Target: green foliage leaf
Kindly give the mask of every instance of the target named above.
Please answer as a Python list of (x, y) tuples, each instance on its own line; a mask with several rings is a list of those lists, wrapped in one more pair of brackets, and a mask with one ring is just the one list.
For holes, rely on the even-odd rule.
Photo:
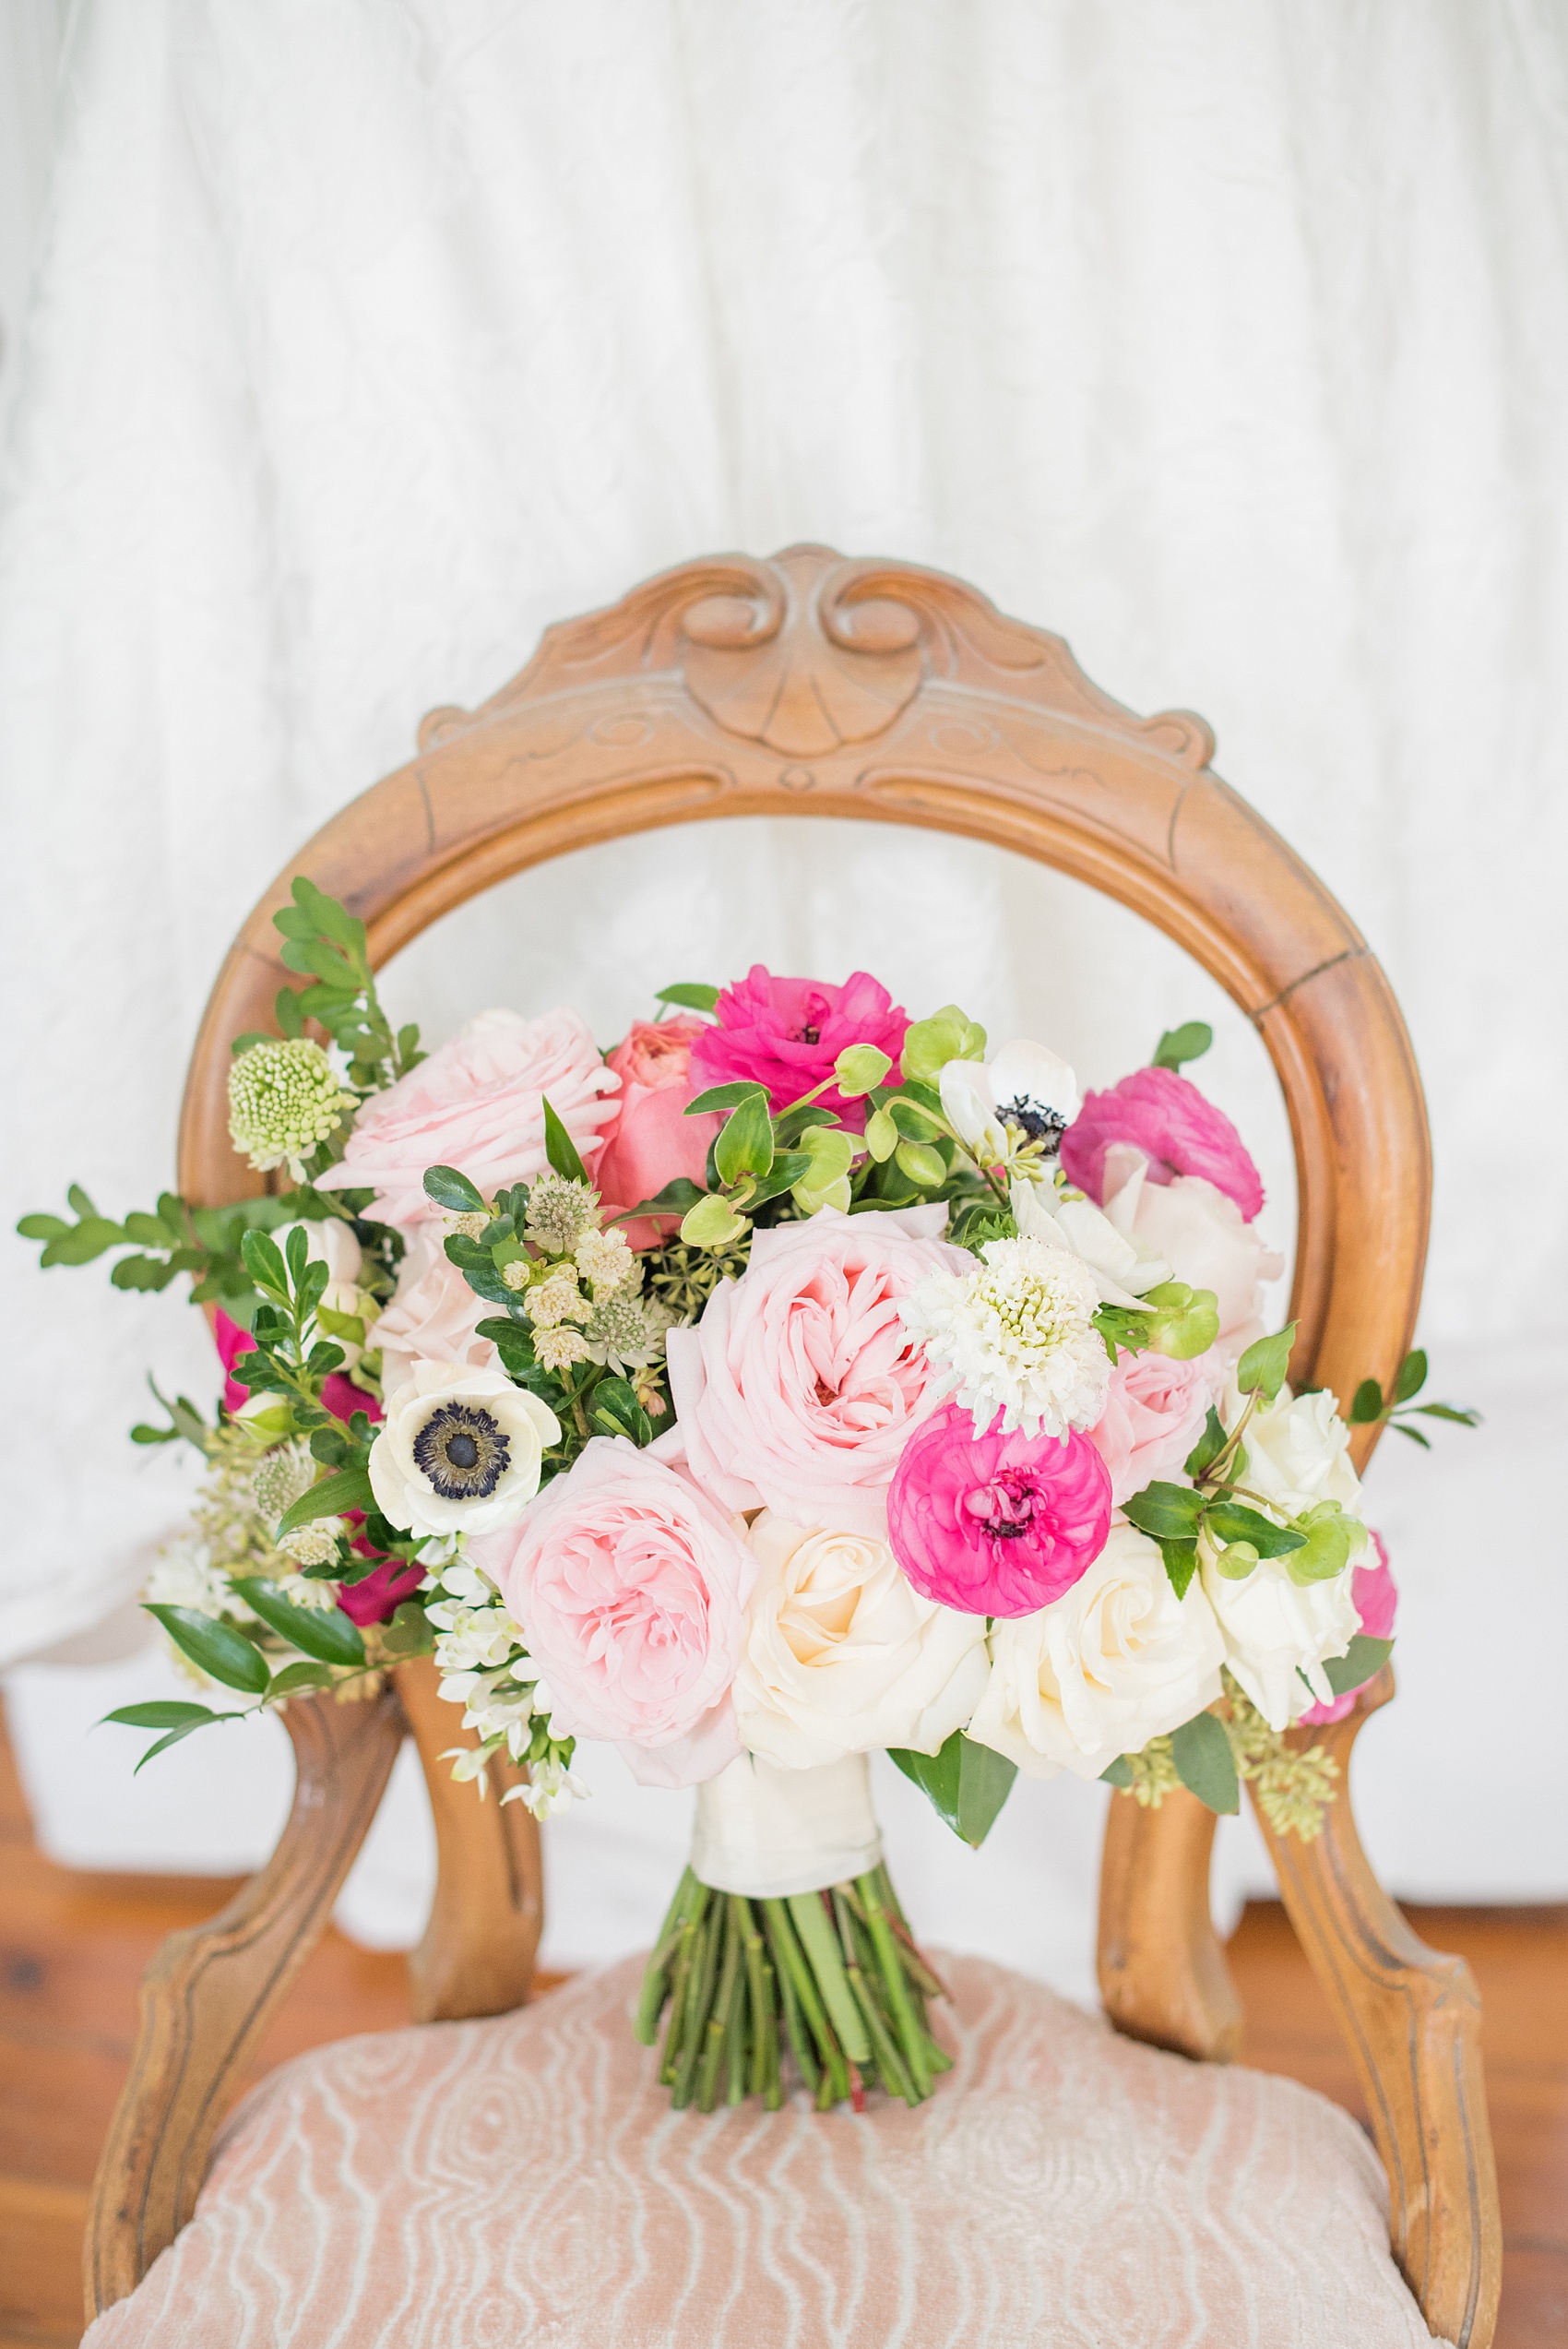
[(208, 1706), (182, 1700), (152, 1700), (122, 1707), (102, 1717), (103, 1722), (147, 1729), (165, 1729), (186, 1723), (193, 1726), (220, 1717)]
[(72, 1228), (63, 1219), (49, 1213), (39, 1212), (24, 1215), (16, 1225), (17, 1233), (26, 1240), (47, 1241), (65, 1234)]
[(1421, 1431), (1403, 1421), (1396, 1419), (1389, 1423), (1395, 1431), (1408, 1437), (1423, 1449), (1431, 1449), (1431, 1441)]
[(160, 1292), (174, 1279), (181, 1267), (172, 1260), (139, 1254), (121, 1258), (113, 1268), (110, 1275), (112, 1285), (124, 1292)]
[(307, 1661), (290, 1663), (271, 1677), (267, 1693), (268, 1702), (291, 1695), (326, 1690), (334, 1685), (332, 1673), (321, 1662)]
[(1004, 1757), (954, 1731), (935, 1756), (907, 1749), (889, 1748), (889, 1758), (927, 1796), (938, 1815), (961, 1839), (979, 1850), (1004, 1805), (1016, 1775), (1016, 1766)]
[(434, 1633), (423, 1607), (416, 1601), (406, 1601), (398, 1605), (390, 1623), (380, 1627), (382, 1647), (390, 1655), (401, 1658), (434, 1652)]
[(124, 1245), (125, 1236), (121, 1226), (94, 1213), (85, 1216), (62, 1234), (50, 1240), (44, 1249), (41, 1260), (44, 1268), (58, 1264), (79, 1265), (91, 1261), (113, 1246)]
[(1130, 1522), (1157, 1540), (1195, 1539), (1199, 1518), (1205, 1508), (1205, 1496), (1192, 1488), (1165, 1482), (1155, 1482), (1129, 1498), (1123, 1510)]
[(269, 1581), (255, 1577), (232, 1577), (232, 1586), (261, 1620), (306, 1656), (321, 1663), (346, 1666), (363, 1665), (366, 1649), (359, 1628), (339, 1609), (317, 1610), (297, 1605)]
[(242, 1692), (259, 1695), (265, 1691), (269, 1678), (267, 1664), (253, 1643), (233, 1628), (195, 1610), (167, 1604), (147, 1604), (144, 1608), (161, 1624), (178, 1647), (210, 1678)]
[(1215, 1408), (1211, 1404), (1206, 1413), (1204, 1428), (1195, 1445), (1184, 1462), (1185, 1473), (1196, 1481), (1223, 1449), (1227, 1439), (1226, 1433)]
[(652, 1440), (653, 1428), (647, 1414), (638, 1402), (634, 1388), (624, 1377), (611, 1377), (600, 1380), (593, 1387), (588, 1406), (589, 1416), (600, 1433), (613, 1437), (625, 1437), (640, 1447)]
[(216, 1722), (238, 1717), (232, 1714), (211, 1714), (207, 1721), (190, 1721), (170, 1730), (145, 1751), (135, 1765), (132, 1775), (138, 1774), (141, 1769), (155, 1757), (196, 1731)]
[(1179, 1071), (1184, 1063), (1194, 1061), (1207, 1053), (1213, 1043), (1213, 1030), (1206, 1022), (1193, 1020), (1162, 1034), (1153, 1057), (1151, 1066)]
[(1197, 1544), (1195, 1539), (1180, 1539), (1166, 1537), (1158, 1541), (1170, 1583), (1178, 1599), (1184, 1598), (1197, 1567)]
[(1323, 1669), (1336, 1698), (1359, 1689), (1380, 1671), (1391, 1653), (1394, 1643), (1393, 1639), (1378, 1639), (1358, 1632), (1344, 1656), (1325, 1660)]
[(714, 1163), (722, 1183), (732, 1186), (743, 1173), (766, 1176), (773, 1165), (774, 1151), (772, 1125), (766, 1096), (754, 1093), (736, 1105), (714, 1142)]
[(683, 1114), (686, 1115), (732, 1111), (746, 1100), (756, 1099), (767, 1103), (766, 1090), (754, 1080), (728, 1082), (705, 1091), (687, 1103)]
[(1257, 1392), (1269, 1403), (1277, 1398), (1288, 1374), (1289, 1355), (1298, 1325), (1293, 1321), (1279, 1332), (1256, 1341), (1242, 1353), (1236, 1372), (1238, 1387), (1242, 1394)]
[(552, 1108), (547, 1098), (542, 1103), (544, 1117), (546, 1151), (552, 1169), (564, 1178), (586, 1183), (588, 1179), (585, 1166), (568, 1131)]
[(1224, 1543), (1248, 1543), (1262, 1559), (1281, 1556), (1305, 1547), (1307, 1539), (1302, 1533), (1277, 1526), (1260, 1512), (1234, 1501), (1223, 1500), (1212, 1503), (1205, 1511), (1204, 1522), (1210, 1533)]
[(713, 1013), (721, 991), (717, 987), (702, 983), (678, 983), (655, 992), (655, 999), (659, 1002), (705, 1013)]
[[(1439, 1402), (1414, 1405), (1414, 1409), (1419, 1414), (1473, 1428), (1482, 1424), (1482, 1414), (1475, 1407), (1457, 1407)], [(1401, 1432), (1416, 1432), (1402, 1428)]]
[(1116, 1758), (1100, 1775), (1101, 1782), (1122, 1789), (1131, 1788), (1134, 1783), (1134, 1775), (1130, 1760), (1125, 1755)]
[(1424, 1350), (1415, 1349), (1406, 1356), (1396, 1378), (1394, 1400), (1396, 1404), (1403, 1404), (1411, 1401), (1424, 1384), (1428, 1374), (1428, 1358)]
[(340, 1514), (350, 1509), (367, 1510), (375, 1505), (368, 1473), (362, 1467), (347, 1469), (320, 1481), (289, 1508), (279, 1521), (277, 1532), (279, 1537), (320, 1518)]
[(244, 1231), (240, 1239), (240, 1256), (248, 1274), (257, 1288), (281, 1301), (288, 1301), (289, 1286), (283, 1258), (276, 1244), (266, 1233), (254, 1229)]
[(1348, 1418), (1351, 1425), (1373, 1424), (1384, 1414), (1384, 1398), (1381, 1385), (1376, 1379), (1369, 1378), (1359, 1383), (1352, 1399)]
[(654, 1198), (641, 1201), (612, 1221), (618, 1222), (650, 1214), (683, 1213), (707, 1194), (704, 1188), (686, 1175), (671, 1179)]
[(1222, 1723), (1211, 1713), (1205, 1711), (1171, 1733), (1172, 1760), (1182, 1783), (1215, 1813), (1229, 1815), (1239, 1811), (1239, 1781), (1230, 1745)]
[(428, 1197), (449, 1211), (458, 1213), (486, 1212), (487, 1203), (475, 1185), (458, 1170), (445, 1165), (436, 1165), (428, 1169), (422, 1177), (423, 1187)]

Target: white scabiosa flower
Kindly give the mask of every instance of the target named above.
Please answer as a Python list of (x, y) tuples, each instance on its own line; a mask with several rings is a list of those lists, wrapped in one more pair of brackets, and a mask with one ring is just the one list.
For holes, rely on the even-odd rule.
[(230, 1132), (233, 1143), (255, 1170), (265, 1172), (286, 1163), (296, 1180), (303, 1180), (303, 1159), (339, 1127), (353, 1100), (342, 1088), (325, 1050), (306, 1038), (258, 1042), (233, 1059), (229, 1075)]
[(422, 1536), (491, 1532), (516, 1522), (539, 1489), (543, 1449), (560, 1441), (560, 1425), (547, 1405), (495, 1370), (420, 1361), (410, 1378), (386, 1399), (385, 1422), (369, 1453), (368, 1474), (378, 1508), (393, 1524)]
[(1056, 1437), (1095, 1425), (1104, 1410), (1111, 1373), (1110, 1358), (1092, 1319), (1100, 1297), (1091, 1270), (1074, 1254), (1034, 1236), (987, 1242), (972, 1273), (932, 1273), (900, 1305), (901, 1320), (935, 1366), (946, 1365), (935, 1391), (954, 1391), (982, 1434), (1002, 1415), (1002, 1432)]

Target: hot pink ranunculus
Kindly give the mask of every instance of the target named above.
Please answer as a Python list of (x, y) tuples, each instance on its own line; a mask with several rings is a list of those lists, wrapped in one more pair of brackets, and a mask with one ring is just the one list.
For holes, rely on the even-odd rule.
[(591, 1440), (568, 1473), (547, 1485), (515, 1525), (470, 1541), (468, 1556), (498, 1582), (545, 1685), (558, 1732), (614, 1741), (644, 1783), (687, 1786), (714, 1776), (741, 1753), (730, 1692), (741, 1650), (744, 1605), (756, 1572), (755, 1560), (723, 1514), (683, 1478), (623, 1438)]
[[(1352, 1599), (1359, 1616), (1360, 1633), (1372, 1638), (1389, 1639), (1393, 1635), (1397, 1605), (1397, 1592), (1381, 1535), (1372, 1531), (1371, 1538), (1376, 1554), (1376, 1565), (1352, 1568)], [(1329, 1704), (1315, 1704), (1297, 1718), (1300, 1723), (1326, 1723), (1345, 1718), (1354, 1707), (1360, 1687), (1345, 1692)]]
[[(709, 1143), (724, 1121), (716, 1113), (686, 1117), (683, 1108), (697, 1090), (691, 1069), (693, 1046), (707, 1031), (705, 1020), (674, 1019), (661, 1022), (636, 1022), (607, 1057), (607, 1065), (622, 1080), (619, 1113), (594, 1174), (609, 1217), (654, 1195), (679, 1175), (703, 1183)], [(673, 1227), (667, 1219), (641, 1218), (622, 1227), (634, 1249), (651, 1246)]]
[(1071, 1182), (1099, 1204), (1103, 1202), (1105, 1152), (1113, 1144), (1129, 1144), (1146, 1153), (1149, 1182), (1162, 1186), (1182, 1175), (1199, 1175), (1233, 1200), (1245, 1220), (1255, 1218), (1265, 1200), (1258, 1171), (1232, 1123), (1189, 1080), (1174, 1070), (1148, 1066), (1134, 1072), (1106, 1091), (1087, 1093), (1078, 1115), (1062, 1138), (1060, 1161)]
[(1207, 1355), (1180, 1362), (1154, 1353), (1123, 1355), (1111, 1375), (1104, 1412), (1088, 1435), (1110, 1473), (1112, 1504), (1118, 1508), (1149, 1483), (1177, 1475), (1201, 1432), (1216, 1381), (1215, 1367)]
[[(812, 979), (776, 977), (758, 963), (744, 978), (720, 993), (715, 1008), (716, 1025), (705, 1030), (693, 1047), (692, 1066), (700, 1090), (747, 1079), (765, 1085), (776, 1114), (831, 1077), (837, 1056), (848, 1045), (873, 1044), (891, 1058), (895, 1081), (909, 1016), (873, 976), (857, 971), (839, 987)], [(850, 1129), (863, 1130), (868, 1107), (864, 1099), (845, 1100), (834, 1086), (819, 1098)]]
[(619, 1079), (606, 1066), (583, 1019), (574, 1009), (557, 1008), (530, 1020), (506, 1008), (481, 1012), (398, 1083), (371, 1097), (360, 1110), (341, 1163), (316, 1179), (320, 1187), (373, 1189), (372, 1217), (407, 1228), (444, 1212), (422, 1189), (425, 1171), (437, 1163), (456, 1167), (489, 1198), (498, 1186), (529, 1179), (546, 1166), (543, 1102), (547, 1098), (590, 1169), (604, 1129), (614, 1118)]
[(1038, 1612), (1073, 1587), (1106, 1545), (1111, 1517), (1111, 1480), (1105, 1462), (1087, 1436), (1072, 1430), (1064, 1439), (996, 1433), (976, 1436), (970, 1413), (950, 1402), (933, 1413), (910, 1436), (894, 1477), (887, 1503), (888, 1541), (909, 1580), (926, 1598), (963, 1613), (1014, 1618)]
[(695, 1328), (671, 1330), (666, 1341), (671, 1390), (690, 1472), (728, 1509), (767, 1507), (794, 1524), (881, 1536), (886, 1491), (909, 1430), (931, 1406), (936, 1373), (900, 1322), (900, 1303), (931, 1272), (972, 1270), (974, 1258), (939, 1238), (946, 1210), (927, 1207), (851, 1216), (831, 1210), (754, 1234), (748, 1270), (739, 1282), (720, 1284)]

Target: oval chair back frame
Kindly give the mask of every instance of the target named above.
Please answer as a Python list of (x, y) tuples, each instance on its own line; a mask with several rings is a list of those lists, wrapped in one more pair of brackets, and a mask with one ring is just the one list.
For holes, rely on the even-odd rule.
[[(1286, 1095), (1299, 1173), (1293, 1377), (1347, 1395), (1368, 1375), (1389, 1386), (1412, 1339), (1427, 1244), (1431, 1172), (1425, 1106), (1408, 1037), (1387, 980), (1342, 908), (1276, 832), (1212, 771), (1209, 728), (1186, 711), (1137, 718), (1087, 681), (1061, 638), (1005, 617), (969, 585), (916, 566), (802, 545), (767, 561), (723, 555), (678, 566), (605, 610), (551, 627), (523, 672), (477, 710), (435, 709), (421, 726), (418, 756), (327, 823), (256, 904), (220, 972), (193, 1055), (179, 1137), (179, 1187), (193, 1201), (221, 1205), (266, 1187), (234, 1153), (226, 1132), (229, 1045), (237, 1032), (267, 1028), (285, 971), (271, 919), (301, 871), (362, 917), (376, 966), (473, 894), (545, 858), (645, 829), (720, 816), (830, 815), (974, 836), (1055, 866), (1133, 908), (1187, 949), (1225, 988), (1263, 1035)], [(167, 1944), (144, 1985), (141, 2041), (99, 2173), (86, 2252), (89, 2313), (124, 2295), (190, 2214), (216, 2128), (265, 2025), (319, 1933), (374, 1810), (405, 1727), (419, 1740), (436, 1810), (440, 1875), (431, 1926), (410, 1965), (421, 2019), (503, 2011), (527, 1994), (541, 1914), (538, 1836), (519, 1806), (481, 1805), (435, 1758), (452, 1735), (426, 1663), (399, 1672), (398, 1696), (369, 1706), (290, 1706), (300, 1771), (294, 1814), (273, 1862), (211, 1926)], [(1473, 1985), (1463, 1963), (1425, 1950), (1382, 1891), (1360, 1852), (1347, 1792), (1315, 1843), (1270, 1840), (1289, 1911), (1345, 2031), (1390, 2182), (1392, 2244), (1431, 2330), (1466, 2349), (1486, 2349), (1496, 2316), (1501, 2241)], [(1212, 1816), (1182, 1791), (1154, 1810), (1112, 1801), (1102, 1876), (1099, 1971), (1107, 2010), (1118, 2029), (1196, 2057), (1225, 2059), (1240, 2045), (1240, 2009), (1208, 1914)], [(1360, 1724), (1393, 1691), (1387, 1672), (1327, 1741), (1345, 1768)], [(1361, 1427), (1352, 1441), (1363, 1466), (1379, 1431)]]

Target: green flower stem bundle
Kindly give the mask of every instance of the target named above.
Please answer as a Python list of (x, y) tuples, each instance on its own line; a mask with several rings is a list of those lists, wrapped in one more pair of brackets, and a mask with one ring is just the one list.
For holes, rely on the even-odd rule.
[(878, 2085), (912, 2107), (931, 2094), (934, 2078), (952, 2064), (928, 2026), (927, 2003), (944, 1989), (914, 1945), (884, 1864), (849, 1881), (786, 1897), (754, 1899), (711, 1889), (686, 1869), (645, 1971), (634, 2030), (642, 2045), (655, 2045), (664, 2021), (659, 2074), (675, 2107), (707, 2111), (759, 2095), (769, 2111), (784, 2103), (787, 2067), (822, 2112), (845, 2100), (861, 2109), (866, 2088)]

